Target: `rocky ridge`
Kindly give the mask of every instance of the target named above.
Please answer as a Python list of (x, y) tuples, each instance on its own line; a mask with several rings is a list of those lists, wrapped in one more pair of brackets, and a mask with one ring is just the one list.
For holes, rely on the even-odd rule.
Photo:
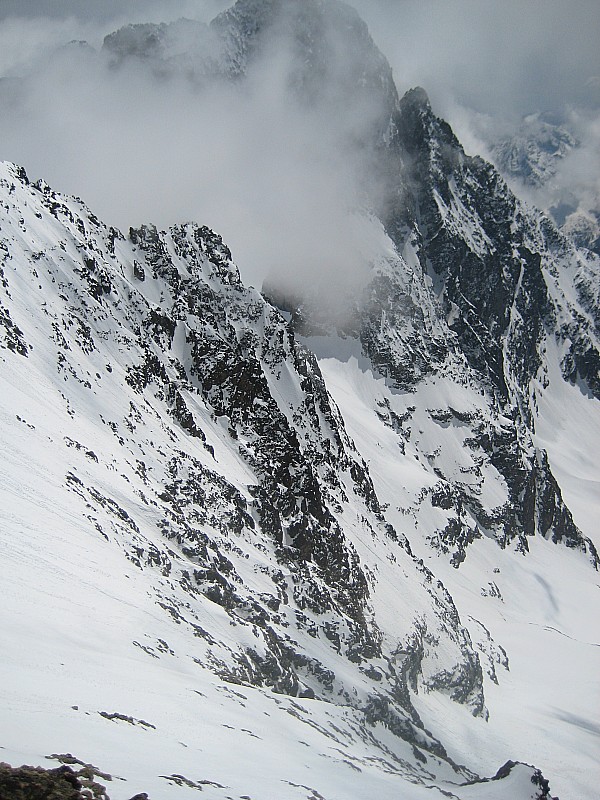
[[(479, 453), (479, 469), (487, 462), (506, 482), (508, 503), (499, 513), (477, 508), (477, 499), (454, 485), (483, 529), (496, 529), (496, 538), (504, 546), (517, 537), (520, 548), (527, 550), (526, 537), (536, 532), (589, 552), (593, 563), (598, 564), (594, 546), (582, 539), (564, 502), (545, 455), (534, 443), (538, 398), (547, 384), (555, 351), (561, 351), (560, 369), (565, 380), (582, 384), (582, 390), (598, 396), (599, 341), (594, 300), (586, 300), (599, 266), (594, 256), (583, 255), (546, 220), (538, 218), (519, 202), (493, 167), (479, 158), (467, 157), (447, 124), (434, 116), (424, 91), (414, 89), (399, 102), (393, 144), (409, 167), (409, 177), (401, 176), (398, 184), (408, 186), (384, 212), (386, 227), (397, 246), (408, 257), (410, 266), (402, 264), (383, 281), (378, 275), (370, 288), (375, 313), (368, 311), (359, 336), (374, 363), (397, 387), (411, 390), (428, 374), (451, 375), (464, 385), (481, 387), (490, 410), (483, 418), (479, 412), (458, 413), (461, 424), (472, 427), (468, 445)], [(406, 273), (419, 300), (407, 314), (387, 297), (405, 296)], [(389, 349), (407, 321), (422, 344), (412, 348), (404, 335), (395, 351)], [(423, 343), (424, 332), (436, 330), (432, 324), (423, 324), (423, 308), (437, 321), (436, 336)], [(454, 524), (442, 536), (448, 544), (462, 526)], [(464, 546), (459, 544), (454, 559), (464, 557)], [(441, 416), (456, 417), (453, 409), (441, 410)], [(483, 438), (481, 423), (488, 420)]]
[[(480, 661), (447, 591), (412, 554), (408, 541), (387, 522), (365, 464), (345, 431), (343, 420), (328, 394), (314, 356), (298, 343), (278, 311), (241, 283), (227, 247), (213, 231), (189, 224), (162, 233), (148, 225), (124, 235), (103, 225), (78, 201), (60, 196), (44, 184), (30, 185), (23, 170), (7, 165), (2, 178), (2, 340), (4, 375), (24, 369), (62, 421), (62, 437), (52, 439), (63, 475), (53, 474), (87, 535), (101, 538), (138, 569), (152, 572), (155, 602), (195, 640), (193, 659), (227, 681), (355, 707), (366, 732), (379, 723), (425, 755), (423, 763), (470, 778), (470, 773), (452, 763), (440, 742), (424, 729), (410, 699), (410, 690), (442, 691), (480, 716), (485, 714)], [(381, 623), (379, 610), (388, 604), (387, 584), (403, 585), (391, 629)], [(208, 608), (218, 608), (234, 629), (228, 637), (206, 623)], [(30, 296), (38, 296), (38, 311), (32, 316)], [(26, 423), (35, 439), (37, 424), (28, 416)]]

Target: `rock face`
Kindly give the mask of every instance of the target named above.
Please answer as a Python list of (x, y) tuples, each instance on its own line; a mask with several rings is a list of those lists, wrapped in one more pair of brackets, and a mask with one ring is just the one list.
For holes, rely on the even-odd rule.
[[(360, 338), (373, 363), (400, 388), (411, 389), (428, 373), (451, 373), (465, 385), (478, 385), (489, 399), (491, 420), (501, 414), (513, 422), (488, 425), (483, 435), (481, 414), (460, 421), (468, 426), (478, 418), (468, 445), (480, 453), (480, 468), (487, 462), (502, 475), (507, 487), (507, 503), (501, 511), (479, 508), (476, 498), (457, 490), (482, 528), (496, 529), (496, 538), (504, 546), (517, 537), (521, 548), (527, 549), (526, 537), (536, 532), (589, 552), (595, 565), (598, 557), (592, 544), (583, 540), (566, 508), (544, 453), (534, 448), (537, 385), (543, 387), (553, 366), (547, 354), (557, 347), (564, 349), (560, 365), (564, 380), (580, 383), (597, 398), (599, 355), (596, 302), (585, 298), (598, 268), (596, 259), (582, 255), (546, 220), (540, 220), (524, 208), (492, 166), (479, 158), (467, 157), (447, 124), (433, 115), (426, 95), (421, 89), (410, 91), (398, 104), (387, 162), (397, 166), (398, 191), (391, 192), (382, 218), (399, 251), (409, 256), (410, 268), (403, 264), (374, 279)], [(468, 541), (457, 517), (442, 535), (446, 547), (457, 535)], [(464, 545), (457, 543), (454, 560), (464, 558)], [(389, 347), (399, 335), (403, 351)], [(405, 289), (409, 269), (411, 292)], [(404, 335), (408, 317), (411, 333)]]
[[(401, 100), (396, 121), (398, 148), (410, 158), (409, 185), (416, 189), (404, 194), (406, 209), (398, 204), (387, 211), (386, 226), (400, 244), (403, 227), (416, 227), (422, 238), (419, 248), (420, 261), (429, 266), (430, 276), (437, 285), (444, 313), (470, 365), (503, 397), (525, 389), (544, 367), (541, 351), (548, 331), (560, 337), (565, 317), (575, 320), (579, 310), (565, 300), (555, 268), (556, 260), (570, 261), (577, 271), (581, 259), (573, 248), (551, 225), (525, 209), (491, 165), (478, 158), (467, 157), (447, 124), (433, 116), (427, 97), (422, 90), (412, 90)], [(598, 352), (598, 343), (591, 320), (580, 325), (581, 349)]]
[[(330, 325), (317, 293), (294, 299), (279, 296), (275, 284), (267, 288), (268, 297), (290, 313), (294, 330), (308, 337), (329, 332), (357, 339), (373, 367), (396, 390), (413, 393), (424, 381), (437, 379), (474, 388), (486, 398), (487, 409), (433, 408), (438, 424), (457, 419), (465, 429), (465, 443), (473, 452), (473, 467), (482, 479), (485, 471), (500, 475), (505, 488), (505, 501), (493, 508), (481, 502), (480, 488), (452, 478), (448, 467), (429, 459), (436, 475), (444, 481), (439, 488), (454, 513), (433, 543), (450, 553), (456, 566), (464, 559), (467, 544), (490, 530), (502, 547), (516, 541), (520, 550), (528, 550), (527, 537), (537, 533), (588, 553), (593, 565), (599, 563), (595, 546), (576, 528), (545, 455), (534, 443), (538, 400), (556, 366), (566, 380), (598, 398), (600, 357), (597, 316), (598, 259), (580, 252), (546, 219), (531, 212), (516, 198), (493, 166), (477, 157), (467, 157), (447, 123), (435, 117), (424, 90), (415, 88), (398, 102), (383, 144), (377, 148), (377, 164), (387, 183), (378, 212), (397, 254), (374, 264), (372, 277), (342, 326)], [(409, 429), (412, 412), (405, 409), (404, 430)]]
[[(6, 165), (3, 176), (4, 369), (22, 368), (46, 386), (49, 402), (62, 409), (67, 427), (57, 443), (62, 482), (59, 495), (71, 495), (80, 509), (81, 525), (116, 546), (138, 569), (156, 572), (156, 603), (198, 639), (196, 659), (227, 680), (295, 695), (339, 699), (363, 712), (366, 726), (381, 724), (441, 761), (448, 760), (442, 745), (423, 729), (408, 692), (421, 684), (448, 694), (480, 716), (485, 714), (480, 663), (448, 593), (413, 555), (405, 538), (386, 521), (366, 466), (347, 434), (341, 416), (326, 389), (315, 357), (297, 342), (281, 315), (254, 290), (243, 287), (226, 245), (213, 231), (190, 224), (159, 233), (152, 225), (130, 230), (128, 238), (102, 225), (80, 202), (59, 196), (44, 184), (30, 185), (23, 171)], [(383, 581), (406, 584), (393, 631), (378, 623), (377, 607), (389, 602)], [(228, 642), (205, 622), (203, 609), (217, 606), (243, 634)], [(21, 301), (32, 293), (40, 299), (34, 317)], [(102, 451), (95, 446), (96, 429), (109, 438)], [(444, 654), (427, 646), (429, 640), (445, 640)], [(120, 477), (112, 476), (116, 458)]]

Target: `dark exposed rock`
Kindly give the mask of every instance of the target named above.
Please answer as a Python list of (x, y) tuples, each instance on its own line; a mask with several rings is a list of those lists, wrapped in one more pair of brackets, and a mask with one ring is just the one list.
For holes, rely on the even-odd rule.
[(0, 304), (0, 336), (2, 336), (2, 340), (0, 340), (0, 347), (6, 348), (19, 355), (27, 357), (29, 352), (29, 346), (25, 340), (23, 332), (11, 319), (9, 311)]
[(18, 768), (14, 768), (5, 763), (0, 763), (0, 799), (5, 800), (60, 800), (83, 800), (91, 795), (96, 800), (109, 800), (104, 787), (90, 780), (85, 769), (74, 771), (70, 766), (64, 765), (55, 769), (48, 770), (43, 768), (24, 765)]

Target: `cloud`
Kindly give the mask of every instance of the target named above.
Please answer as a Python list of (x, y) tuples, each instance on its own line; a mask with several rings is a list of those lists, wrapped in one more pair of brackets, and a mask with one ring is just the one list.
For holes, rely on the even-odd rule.
[(60, 20), (32, 17), (33, 18), (11, 17), (0, 22), (0, 78), (22, 75), (51, 54), (59, 47), (72, 40), (90, 40), (95, 34), (95, 27), (74, 19)]
[(578, 0), (575, 4), (559, 0), (458, 0), (354, 0), (355, 6), (368, 22), (375, 40), (391, 62), (400, 88), (404, 89), (416, 84), (426, 87), (439, 114), (447, 115), (447, 100), (493, 116), (519, 116), (537, 111), (551, 110), (569, 103), (586, 103), (589, 89), (586, 84), (590, 77), (600, 74), (600, 52), (596, 35), (600, 27), (600, 6), (596, 0)]
[(231, 3), (226, 0), (103, 0), (99, 2), (82, 2), (78, 0), (3, 0), (0, 4), (0, 77), (13, 74), (19, 74), (49, 55), (56, 48), (73, 40), (84, 40), (94, 47), (99, 49), (106, 35), (129, 23), (166, 23), (182, 18), (187, 18), (207, 22)]
[[(0, 101), (11, 113), (0, 115), (0, 157), (23, 164), (34, 178), (44, 177), (54, 188), (81, 196), (102, 219), (126, 231), (129, 226), (151, 221), (161, 227), (191, 219), (215, 228), (231, 247), (247, 282), (260, 286), (264, 278), (277, 273), (279, 284), (293, 292), (313, 283), (329, 304), (335, 301), (341, 285), (358, 285), (366, 278), (369, 262), (389, 245), (379, 223), (364, 212), (369, 156), (359, 141), (382, 110), (368, 98), (333, 109), (330, 95), (311, 105), (301, 101), (289, 86), (297, 67), (295, 50), (285, 38), (274, 38), (243, 83), (200, 87), (179, 70), (166, 79), (135, 58), (115, 69), (108, 54), (75, 44), (50, 52), (57, 38), (55, 22), (47, 23), (45, 45), (23, 80), (0, 86)], [(331, 42), (333, 61), (328, 67), (331, 81), (343, 80), (352, 68), (352, 57)], [(41, 20), (27, 20), (20, 23), (37, 28)], [(69, 37), (81, 24), (68, 22)]]
[(571, 151), (559, 164), (556, 174), (550, 185), (543, 187), (540, 196), (533, 198), (536, 205), (550, 210), (560, 224), (564, 223), (563, 230), (573, 237), (580, 246), (591, 247), (597, 250), (600, 240), (600, 113), (595, 115), (571, 109), (569, 116), (569, 124), (579, 140), (579, 146)]
[[(162, 227), (191, 218), (215, 228), (229, 242), (246, 280), (257, 285), (274, 271), (291, 290), (300, 283), (320, 283), (332, 297), (340, 284), (363, 280), (369, 263), (390, 246), (377, 223), (363, 211), (370, 156), (357, 142), (382, 109), (364, 100), (335, 106), (330, 98), (310, 110), (289, 93), (290, 73), (297, 65), (292, 47), (276, 39), (245, 84), (200, 89), (181, 76), (162, 77), (142, 64), (132, 62), (116, 70), (99, 50), (104, 36), (126, 22), (168, 22), (183, 16), (204, 21), (231, 4), (225, 0), (111, 0), (100, 3), (82, 3), (77, 0), (4, 0), (0, 7), (0, 74), (13, 79), (0, 82), (0, 158), (21, 162), (34, 177), (43, 177), (60, 190), (80, 195), (103, 218), (121, 228), (151, 221)], [(356, 0), (354, 4), (368, 23), (376, 42), (392, 63), (400, 91), (418, 83), (428, 90), (435, 112), (450, 119), (469, 152), (486, 153), (485, 125), (494, 126), (544, 105), (562, 103), (581, 82), (588, 102), (594, 91), (594, 77), (600, 74), (596, 39), (597, 1), (581, 0), (575, 7), (553, 0), (506, 1), (500, 4), (487, 0)], [(334, 64), (328, 75), (338, 81), (353, 70), (352, 56), (330, 36)], [(586, 176), (581, 161), (574, 157), (563, 174)], [(71, 40), (86, 39), (95, 50), (75, 45), (60, 47)]]
[[(519, 115), (561, 107), (567, 103), (584, 105), (599, 98), (597, 91), (590, 93), (590, 83), (600, 75), (600, 50), (597, 45), (597, 32), (600, 26), (600, 6), (596, 0), (578, 0), (575, 4), (560, 0), (503, 0), (502, 4), (494, 0), (352, 0), (352, 4), (367, 22), (376, 42), (391, 62), (401, 91), (418, 84), (426, 87), (440, 115), (446, 114), (446, 98), (482, 113)], [(0, 6), (0, 22), (13, 18), (47, 21), (67, 20), (82, 27), (96, 26), (102, 35), (128, 22), (169, 22), (182, 16), (207, 21), (220, 11), (233, 4), (233, 0), (107, 0), (83, 3), (79, 0), (4, 0)], [(2, 59), (11, 40), (0, 38)]]

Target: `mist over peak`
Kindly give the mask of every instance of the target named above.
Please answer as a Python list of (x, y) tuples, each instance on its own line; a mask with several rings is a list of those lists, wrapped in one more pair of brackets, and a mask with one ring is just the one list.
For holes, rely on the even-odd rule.
[(207, 24), (196, 19), (128, 24), (108, 34), (98, 52), (54, 51), (42, 69), (34, 67), (13, 87), (5, 87), (5, 100), (13, 105), (14, 113), (0, 122), (6, 158), (25, 164), (33, 175), (46, 177), (61, 189), (86, 197), (112, 224), (123, 229), (152, 220), (162, 228), (188, 218), (200, 221), (221, 232), (230, 243), (247, 281), (260, 286), (266, 276), (277, 276), (283, 286), (298, 291), (313, 284), (320, 287), (318, 295), (336, 300), (336, 285), (361, 286), (371, 266), (390, 246), (372, 212), (379, 177), (373, 163), (386, 139), (398, 98), (390, 65), (374, 43), (366, 25), (352, 8), (335, 0), (305, 2), (242, 0)]
[[(460, 4), (466, 13), (453, 18), (438, 4), (423, 4), (356, 1), (359, 12), (337, 0), (240, 0), (225, 10), (226, 0), (105, 4), (85, 15), (81, 5), (65, 2), (37, 7), (53, 17), (50, 21), (9, 3), (0, 11), (4, 72), (12, 78), (0, 82), (2, 157), (25, 164), (33, 175), (47, 177), (59, 189), (86, 197), (108, 221), (122, 228), (152, 220), (162, 228), (183, 219), (201, 220), (222, 233), (232, 245), (247, 281), (260, 285), (265, 277), (281, 271), (282, 281), (339, 283), (340, 276), (365, 275), (382, 253), (359, 254), (353, 242), (357, 213), (368, 227), (371, 212), (387, 204), (391, 180), (394, 202), (401, 204), (408, 173), (400, 180), (402, 153), (393, 168), (379, 157), (394, 136), (392, 121), (399, 103), (396, 81), (404, 92), (410, 85), (426, 86), (437, 114), (448, 115), (466, 149), (490, 157), (491, 145), (474, 122), (474, 112), (460, 104), (485, 74), (474, 59), (467, 77), (462, 69), (463, 94), (447, 87), (448, 63), (465, 31), (484, 29), (486, 42), (493, 33), (484, 22), (487, 5)], [(588, 195), (577, 159), (569, 157), (560, 173), (561, 184), (573, 179)], [(411, 102), (430, 104), (420, 92), (409, 92), (403, 102), (405, 126)], [(72, 39), (89, 41), (97, 50), (56, 47)], [(496, 30), (504, 31), (514, 11), (511, 3)], [(593, 152), (593, 133), (581, 139), (586, 156)], [(12, 53), (10, 42), (20, 41), (19, 53)], [(382, 241), (374, 229), (369, 241)], [(485, 95), (497, 90), (490, 82)], [(548, 23), (541, 14), (541, 30)]]
[(136, 57), (142, 59), (150, 59), (154, 58), (166, 60), (182, 55), (188, 55), (202, 49), (210, 39), (209, 28), (206, 24), (193, 20), (183, 18), (174, 22), (168, 23), (145, 23), (129, 24), (106, 36), (103, 42), (103, 47), (118, 59), (125, 59), (129, 57)]

